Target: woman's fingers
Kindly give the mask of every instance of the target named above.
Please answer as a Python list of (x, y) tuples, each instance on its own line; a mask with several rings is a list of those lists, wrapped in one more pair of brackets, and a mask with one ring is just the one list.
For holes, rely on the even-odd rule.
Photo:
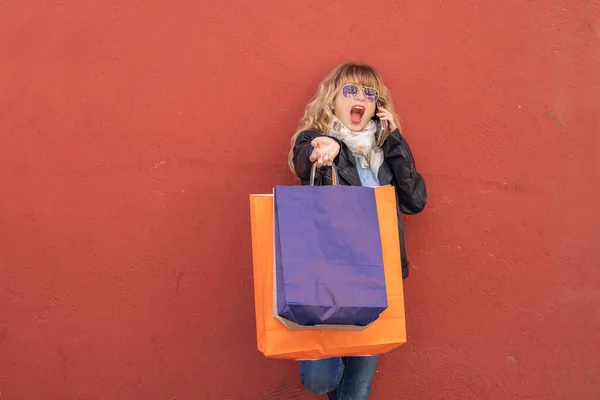
[(317, 155), (317, 167), (321, 167), (323, 165), (324, 161), (324, 152), (320, 149), (319, 148)]
[(378, 111), (377, 116), (383, 121), (387, 121), (388, 123), (388, 131), (392, 131), (396, 129), (396, 124), (393, 115), (387, 110), (381, 107), (378, 107)]
[(325, 165), (329, 165), (328, 166), (332, 165), (332, 160), (328, 152), (315, 150), (311, 155), (309, 159), (310, 159), (311, 163), (316, 161), (317, 167), (321, 167)]
[(313, 150), (308, 159), (312, 162), (316, 162), (317, 167), (321, 167), (325, 165), (331, 166), (339, 150), (339, 144), (330, 138), (324, 137), (319, 137), (314, 139), (311, 143)]

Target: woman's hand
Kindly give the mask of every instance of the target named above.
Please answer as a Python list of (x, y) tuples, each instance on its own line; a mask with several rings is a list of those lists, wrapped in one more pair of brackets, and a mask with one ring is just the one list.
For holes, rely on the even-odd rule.
[(331, 138), (325, 136), (321, 136), (312, 140), (311, 144), (314, 149), (311, 154), (309, 158), (311, 162), (316, 162), (317, 167), (321, 167), (324, 165), (331, 166), (335, 158), (338, 154), (340, 149), (339, 143), (335, 140)]
[(378, 109), (377, 115), (381, 121), (386, 121), (388, 125), (388, 132), (385, 133), (390, 133), (394, 131), (397, 127), (395, 123), (393, 115), (387, 110), (382, 107), (378, 106), (377, 111)]

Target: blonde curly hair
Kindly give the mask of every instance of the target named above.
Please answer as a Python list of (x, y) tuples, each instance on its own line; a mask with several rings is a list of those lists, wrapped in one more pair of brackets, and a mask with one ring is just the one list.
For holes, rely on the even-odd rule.
[[(400, 129), (399, 118), (395, 112), (390, 91), (384, 84), (380, 74), (371, 66), (362, 64), (350, 63), (344, 63), (339, 65), (328, 74), (320, 83), (315, 94), (311, 99), (305, 108), (304, 114), (300, 120), (297, 130), (291, 139), (291, 147), (288, 158), (288, 163), (291, 170), (295, 172), (293, 160), (293, 152), (298, 135), (302, 132), (308, 130), (314, 130), (326, 136), (329, 131), (329, 125), (332, 121), (333, 115), (331, 108), (335, 98), (345, 84), (355, 84), (361, 86), (373, 87), (379, 91), (379, 98), (377, 101), (377, 105), (386, 109), (394, 116), (396, 126)], [(386, 137), (381, 137), (382, 142)]]

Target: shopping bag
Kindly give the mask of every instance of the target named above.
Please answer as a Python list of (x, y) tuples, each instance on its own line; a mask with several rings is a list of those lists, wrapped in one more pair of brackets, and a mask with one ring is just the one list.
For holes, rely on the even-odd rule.
[(336, 186), (276, 186), (274, 191), (275, 245), (277, 304), (277, 316), (302, 326), (329, 325), (352, 325), (364, 327), (375, 321), (387, 307), (386, 287), (376, 201), (373, 187)]
[(376, 201), (384, 268), (388, 306), (375, 321), (362, 330), (334, 330), (310, 329), (290, 330), (274, 317), (273, 311), (276, 306), (273, 281), (275, 269), (274, 200), (272, 195), (250, 195), (252, 246), (257, 340), (258, 349), (266, 356), (276, 358), (295, 359), (315, 359), (340, 356), (354, 356), (380, 354), (390, 351), (406, 342), (406, 334), (403, 293), (395, 192), (392, 186), (382, 186), (374, 189)]

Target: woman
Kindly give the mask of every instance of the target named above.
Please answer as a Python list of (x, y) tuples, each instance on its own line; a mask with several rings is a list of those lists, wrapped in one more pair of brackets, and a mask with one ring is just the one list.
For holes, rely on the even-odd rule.
[[(398, 118), (394, 111), (391, 95), (377, 71), (372, 66), (346, 63), (337, 67), (322, 80), (314, 97), (307, 105), (298, 130), (292, 137), (289, 158), (290, 169), (301, 179), (302, 184), (309, 184), (312, 164), (316, 163), (318, 167), (314, 184), (321, 185), (332, 184), (332, 163), (338, 168), (339, 184), (372, 187), (391, 184), (395, 187), (397, 199), (399, 231), (403, 278), (408, 277), (408, 263), (404, 241), (404, 233), (400, 213), (415, 214), (424, 210), (427, 198), (425, 182), (417, 171), (410, 148), (400, 132)], [(311, 392), (319, 394), (327, 393), (328, 399), (366, 399), (369, 394), (378, 356), (332, 358), (299, 362), (302, 385)]]

